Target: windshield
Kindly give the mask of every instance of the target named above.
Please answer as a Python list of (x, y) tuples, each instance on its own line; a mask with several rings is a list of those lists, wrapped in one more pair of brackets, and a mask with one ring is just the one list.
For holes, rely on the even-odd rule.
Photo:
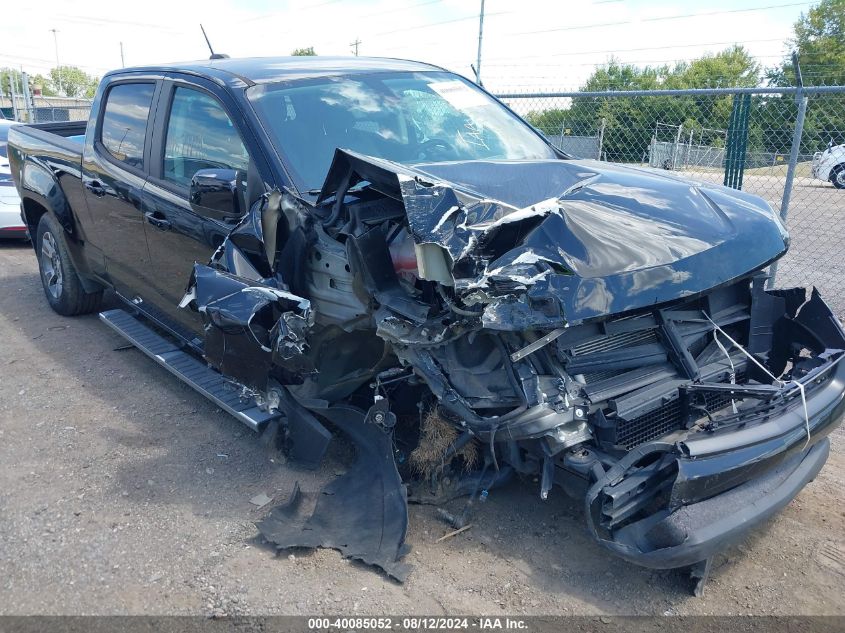
[(276, 145), (281, 151), (301, 191), (316, 189), (322, 185), (336, 148), (348, 149), (405, 164), (466, 160), (515, 160), (556, 158), (555, 152), (527, 124), (468, 81), (447, 72), (399, 72), (325, 78), (282, 84), (259, 85), (249, 89), (248, 96)]

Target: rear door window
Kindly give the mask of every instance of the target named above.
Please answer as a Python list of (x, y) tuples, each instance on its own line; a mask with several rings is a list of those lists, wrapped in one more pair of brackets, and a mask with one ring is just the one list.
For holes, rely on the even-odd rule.
[(155, 83), (124, 83), (113, 86), (108, 92), (103, 115), (100, 140), (107, 151), (113, 158), (129, 166), (139, 169), (144, 168), (144, 146), (148, 119), (154, 92)]

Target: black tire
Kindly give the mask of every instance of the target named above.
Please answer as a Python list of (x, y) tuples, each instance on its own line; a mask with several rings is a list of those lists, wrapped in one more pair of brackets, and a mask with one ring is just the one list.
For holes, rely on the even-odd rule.
[(63, 228), (48, 214), (44, 214), (39, 221), (36, 236), (36, 253), (38, 260), (41, 279), (46, 298), (52, 309), (60, 315), (71, 316), (89, 313), (99, 309), (102, 297), (102, 290), (92, 293), (85, 291), (69, 255)]
[(831, 183), (838, 189), (845, 189), (845, 164), (840, 164), (835, 167), (831, 170), (830, 179)]

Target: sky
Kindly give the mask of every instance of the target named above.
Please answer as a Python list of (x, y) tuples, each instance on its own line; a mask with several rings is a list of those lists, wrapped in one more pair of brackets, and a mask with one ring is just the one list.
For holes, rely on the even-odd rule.
[[(36, 3), (9, 3), (0, 20), (0, 64), (44, 75), (56, 64), (56, 41), (61, 65), (75, 65), (96, 76), (121, 66), (121, 42), (125, 66), (206, 58), (209, 53), (198, 24), (202, 23), (216, 51), (240, 57), (288, 55), (296, 48), (313, 46), (319, 55), (351, 55), (357, 39), (359, 55), (420, 59), (472, 78), (478, 45), (480, 0), (166, 0), (148, 0), (128, 3), (117, 0), (40, 0)], [(785, 0), (711, 0), (705, 2), (649, 0), (486, 0), (481, 73), (484, 86), (495, 92), (530, 92), (578, 89), (595, 68), (612, 58), (640, 65), (655, 65), (690, 59), (742, 43), (765, 66), (774, 66), (785, 56), (793, 23), (814, 3)]]

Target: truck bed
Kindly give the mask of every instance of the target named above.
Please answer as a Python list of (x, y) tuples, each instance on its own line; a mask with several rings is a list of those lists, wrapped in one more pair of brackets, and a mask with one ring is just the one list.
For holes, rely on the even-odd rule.
[[(11, 174), (20, 195), (24, 198), (24, 186), (41, 200), (23, 200), (24, 211), (34, 205), (46, 208), (50, 207), (68, 231), (78, 231), (75, 213), (86, 209), (81, 174), (82, 157), (87, 123), (83, 122), (59, 122), (29, 125), (17, 125), (10, 128), (8, 142), (8, 155)], [(39, 211), (36, 207), (25, 221), (31, 234), (35, 236)]]
[[(81, 155), (87, 122), (83, 121), (76, 121), (72, 122), (55, 122), (16, 126), (10, 130), (9, 143), (23, 149), (26, 153), (39, 154), (40, 150), (52, 146), (58, 147), (81, 159)], [(30, 153), (30, 148), (36, 149)]]

